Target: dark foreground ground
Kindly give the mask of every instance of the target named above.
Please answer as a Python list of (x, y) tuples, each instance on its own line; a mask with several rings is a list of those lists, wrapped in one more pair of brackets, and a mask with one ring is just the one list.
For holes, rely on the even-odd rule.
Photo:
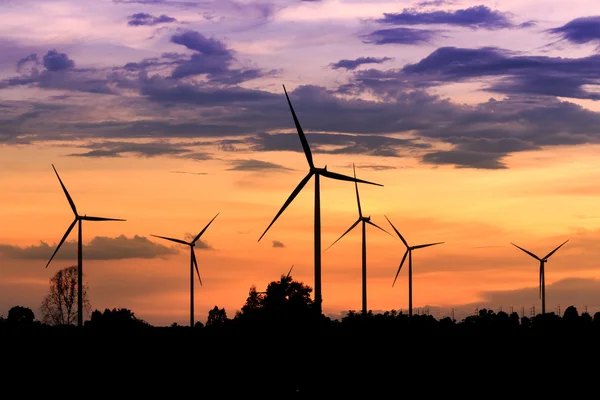
[(350, 327), (278, 325), (235, 329), (222, 327), (194, 329), (183, 327), (164, 327), (119, 329), (115, 326), (92, 329), (45, 327), (4, 329), (0, 331), (2, 347), (2, 387), (7, 399), (19, 396), (31, 397), (116, 398), (178, 398), (183, 397), (221, 399), (322, 399), (363, 398), (370, 399), (435, 398), (442, 397), (487, 399), (561, 397), (565, 399), (598, 398), (598, 378), (599, 374), (597, 345), (600, 333), (596, 326), (552, 326), (523, 329), (520, 325), (509, 327), (482, 325), (462, 330), (456, 328), (440, 329), (416, 323), (409, 327), (364, 325)]

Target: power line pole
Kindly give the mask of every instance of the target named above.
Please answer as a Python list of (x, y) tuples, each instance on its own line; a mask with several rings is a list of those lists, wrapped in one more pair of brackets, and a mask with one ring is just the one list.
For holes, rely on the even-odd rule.
[(562, 315), (561, 314), (560, 308), (560, 304), (558, 304), (557, 311), (558, 316)]
[(534, 304), (531, 309), (531, 317), (534, 318), (536, 316), (535, 311), (535, 304)]
[(455, 312), (453, 307), (451, 311), (452, 319), (454, 322), (455, 320)]
[(524, 317), (524, 306), (522, 306), (521, 309), (521, 319), (525, 318)]
[(512, 315), (514, 311), (514, 310), (513, 306), (510, 306), (510, 314)]

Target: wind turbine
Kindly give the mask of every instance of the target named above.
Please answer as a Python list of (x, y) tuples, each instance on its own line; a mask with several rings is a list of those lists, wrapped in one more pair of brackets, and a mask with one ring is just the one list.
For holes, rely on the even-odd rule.
[(77, 325), (80, 329), (83, 325), (83, 284), (82, 261), (82, 221), (126, 221), (123, 219), (119, 219), (88, 216), (86, 215), (82, 216), (78, 214), (75, 204), (67, 190), (53, 164), (51, 164), (75, 216), (73, 221), (62, 238), (48, 262), (46, 266), (46, 269), (72, 230), (77, 222), (78, 228), (78, 300), (78, 308)]
[[(363, 316), (367, 316), (367, 284), (366, 261), (366, 225), (369, 224), (383, 231), (391, 236), (391, 234), (371, 221), (371, 217), (363, 216), (360, 201), (358, 186), (355, 181), (356, 196), (358, 208), (358, 219), (352, 224), (348, 230), (344, 233), (325, 250), (326, 251), (330, 248), (360, 223), (362, 222), (362, 312)], [(356, 178), (355, 167), (353, 163), (354, 178)]]
[(539, 282), (540, 286), (539, 290), (539, 294), (542, 301), (542, 314), (545, 314), (545, 270), (544, 266), (550, 256), (554, 254), (558, 249), (568, 242), (567, 240), (564, 242), (544, 257), (540, 258), (536, 255), (529, 251), (522, 248), (515, 244), (511, 242), (511, 244), (526, 253), (540, 262), (539, 277)]
[(284, 85), (283, 87), (287, 100), (309, 167), (309, 172), (300, 182), (288, 198), (274, 218), (258, 240), (259, 242), (273, 224), (308, 182), (313, 175), (315, 177), (314, 206), (314, 266), (315, 282), (314, 287), (316, 310), (320, 315), (322, 311), (321, 272), (321, 229), (320, 206), (320, 178), (321, 176), (333, 179), (346, 181), (363, 183), (381, 186), (383, 185), (354, 178), (327, 170), (327, 166), (320, 168), (315, 167), (312, 157), (312, 154), (307, 140), (296, 115)]
[(190, 246), (190, 327), (194, 328), (194, 269), (196, 270), (200, 285), (202, 286), (202, 281), (200, 276), (197, 262), (194, 249), (196, 243), (218, 215), (220, 214), (218, 213), (213, 218), (192, 241), (188, 242), (179, 239), (155, 235), (151, 234), (151, 236)]
[(409, 259), (409, 270), (408, 274), (409, 288), (409, 317), (413, 316), (412, 315), (412, 251), (421, 248), (422, 248), (445, 243), (443, 242), (439, 242), (419, 245), (413, 246), (409, 246), (407, 242), (400, 233), (394, 226), (390, 220), (386, 217), (386, 218), (398, 236), (402, 241), (406, 247), (406, 252), (405, 252), (398, 269), (392, 286), (393, 287), (399, 274), (403, 264), (406, 259), (407, 254)]

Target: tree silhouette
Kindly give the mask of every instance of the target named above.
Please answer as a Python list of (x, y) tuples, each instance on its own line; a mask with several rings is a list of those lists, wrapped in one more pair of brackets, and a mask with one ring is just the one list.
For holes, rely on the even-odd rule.
[[(76, 323), (78, 311), (77, 300), (78, 292), (77, 283), (78, 273), (77, 266), (72, 266), (59, 270), (50, 280), (49, 294), (43, 300), (40, 308), (42, 315), (42, 321), (47, 324), (54, 325), (70, 325)], [(89, 313), (92, 308), (87, 296), (87, 284), (83, 284), (83, 301), (84, 311)]]
[(7, 321), (13, 323), (17, 323), (22, 324), (27, 323), (32, 324), (35, 318), (33, 311), (29, 308), (21, 306), (14, 306), (8, 311)]
[(224, 308), (219, 309), (216, 305), (214, 308), (209, 311), (206, 326), (207, 327), (223, 326), (228, 320), (226, 312)]

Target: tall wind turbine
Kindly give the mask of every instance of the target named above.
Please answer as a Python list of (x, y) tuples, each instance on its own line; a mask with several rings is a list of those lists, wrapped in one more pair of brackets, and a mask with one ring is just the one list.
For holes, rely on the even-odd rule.
[(536, 255), (529, 251), (524, 249), (515, 244), (511, 242), (511, 244), (526, 253), (540, 262), (539, 277), (539, 294), (542, 301), (542, 314), (545, 314), (545, 264), (550, 256), (554, 254), (558, 249), (568, 242), (567, 240), (564, 242), (544, 257), (540, 258)]
[(194, 328), (194, 269), (196, 270), (200, 285), (202, 286), (202, 281), (199, 272), (197, 261), (195, 254), (194, 248), (196, 243), (218, 215), (220, 214), (218, 213), (213, 218), (192, 241), (188, 242), (179, 239), (155, 235), (151, 234), (151, 236), (186, 245), (190, 247), (190, 327)]
[(399, 274), (405, 260), (408, 254), (409, 262), (409, 270), (408, 274), (409, 288), (409, 317), (413, 316), (412, 315), (412, 251), (421, 248), (427, 247), (445, 243), (443, 242), (439, 242), (419, 245), (413, 246), (409, 246), (407, 242), (400, 233), (394, 226), (390, 220), (386, 217), (386, 218), (398, 236), (402, 241), (406, 247), (406, 252), (405, 252), (398, 269), (392, 286), (393, 287)]
[(73, 221), (62, 238), (48, 262), (46, 266), (46, 269), (72, 230), (77, 222), (78, 228), (78, 308), (77, 324), (80, 329), (83, 325), (83, 284), (82, 261), (82, 221), (126, 221), (123, 219), (119, 219), (89, 216), (85, 215), (82, 216), (78, 214), (75, 204), (67, 190), (53, 164), (51, 164), (75, 216)]
[(259, 242), (269, 229), (283, 212), (300, 192), (313, 175), (315, 177), (314, 206), (314, 268), (315, 280), (314, 287), (316, 310), (320, 315), (322, 311), (321, 272), (321, 229), (320, 206), (320, 176), (338, 180), (363, 183), (381, 186), (383, 185), (362, 180), (336, 173), (327, 170), (327, 166), (320, 168), (315, 167), (309, 145), (292, 105), (284, 85), (283, 87), (287, 100), (309, 167), (309, 172), (300, 182), (288, 198), (274, 218), (258, 240)]
[[(366, 225), (368, 224), (373, 226), (390, 235), (391, 237), (391, 234), (371, 221), (371, 217), (363, 216), (360, 201), (358, 186), (355, 181), (356, 196), (358, 208), (358, 219), (352, 224), (348, 230), (344, 233), (324, 251), (326, 251), (336, 243), (359, 224), (362, 222), (362, 312), (363, 316), (367, 316), (367, 284), (366, 261)], [(353, 163), (354, 178), (356, 178), (355, 167)]]

